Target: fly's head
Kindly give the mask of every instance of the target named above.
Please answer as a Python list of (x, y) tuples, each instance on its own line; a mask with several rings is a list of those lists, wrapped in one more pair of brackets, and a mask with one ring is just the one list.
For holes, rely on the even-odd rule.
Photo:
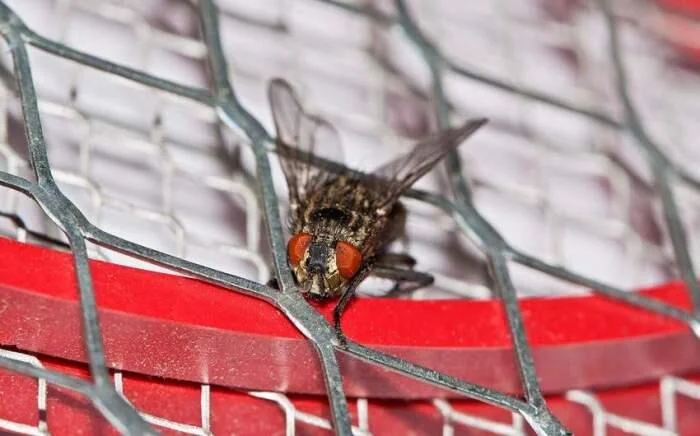
[(337, 297), (346, 283), (357, 273), (364, 261), (361, 252), (350, 242), (329, 237), (300, 232), (291, 237), (287, 247), (288, 261), (302, 290), (311, 298), (318, 300), (324, 300)]

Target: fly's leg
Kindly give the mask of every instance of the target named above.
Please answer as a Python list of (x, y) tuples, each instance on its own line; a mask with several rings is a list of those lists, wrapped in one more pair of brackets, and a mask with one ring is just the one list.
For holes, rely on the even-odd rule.
[(333, 311), (333, 318), (335, 331), (340, 344), (344, 346), (346, 343), (346, 338), (341, 329), (341, 317), (347, 305), (355, 294), (355, 291), (359, 285), (368, 275), (372, 269), (373, 265), (368, 261), (358, 272), (348, 284), (343, 291), (340, 298)]
[(416, 263), (415, 259), (410, 255), (403, 253), (384, 253), (378, 257), (372, 273), (373, 276), (392, 280), (396, 283), (386, 296), (391, 296), (400, 293), (407, 293), (433, 284), (434, 278), (429, 274), (412, 270)]
[(389, 267), (404, 267), (408, 269), (412, 269), (417, 263), (415, 259), (411, 256), (407, 254), (403, 253), (384, 253), (379, 255), (374, 266), (379, 265)]
[(400, 293), (403, 294), (432, 285), (434, 282), (434, 277), (429, 274), (409, 269), (404, 269), (381, 265), (376, 265), (371, 274), (376, 277), (389, 279), (395, 282), (394, 287), (384, 296), (392, 296)]

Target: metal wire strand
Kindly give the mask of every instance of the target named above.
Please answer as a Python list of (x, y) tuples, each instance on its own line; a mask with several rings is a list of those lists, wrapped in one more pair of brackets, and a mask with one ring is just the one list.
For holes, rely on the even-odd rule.
[[(700, 288), (686, 241), (685, 231), (682, 224), (675, 197), (670, 184), (670, 175), (678, 172), (675, 167), (648, 135), (629, 96), (627, 74), (623, 65), (620, 49), (618, 30), (610, 3), (606, 0), (596, 0), (605, 18), (609, 35), (609, 52), (615, 73), (618, 95), (623, 105), (625, 116), (625, 126), (633, 136), (639, 149), (643, 152), (653, 172), (654, 179), (663, 204), (664, 217), (669, 231), (676, 260), (680, 268), (681, 275), (690, 293), (693, 304), (693, 311), (696, 318), (700, 315)], [(692, 177), (683, 172), (683, 178), (692, 181)]]

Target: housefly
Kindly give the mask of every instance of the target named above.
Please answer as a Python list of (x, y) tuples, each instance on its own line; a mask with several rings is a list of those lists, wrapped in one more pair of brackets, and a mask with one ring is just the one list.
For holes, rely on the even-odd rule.
[(415, 262), (410, 256), (387, 252), (388, 245), (403, 233), (407, 211), (399, 200), (400, 196), (450, 152), (486, 123), (487, 119), (472, 119), (457, 128), (445, 130), (419, 141), (412, 150), (369, 173), (362, 173), (347, 170), (338, 172), (327, 170), (318, 165), (318, 157), (333, 161), (341, 161), (342, 152), (338, 133), (331, 124), (320, 118), (305, 112), (293, 88), (285, 80), (277, 78), (269, 82), (268, 95), (276, 131), (276, 149), (288, 185), (290, 209), (289, 223), (290, 237), (287, 247), (287, 258), (296, 280), (306, 297), (320, 301), (340, 298), (334, 310), (335, 327), (340, 336), (340, 317), (358, 285), (371, 273), (376, 276), (394, 279), (398, 283), (414, 283), (413, 289), (433, 283), (432, 276), (411, 270)]

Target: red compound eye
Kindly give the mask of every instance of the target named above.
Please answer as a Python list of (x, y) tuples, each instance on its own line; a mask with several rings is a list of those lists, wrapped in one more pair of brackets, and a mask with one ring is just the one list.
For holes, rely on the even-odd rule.
[(336, 264), (341, 276), (346, 279), (349, 279), (355, 275), (359, 269), (362, 263), (362, 256), (359, 250), (349, 243), (340, 240), (336, 245)]
[(311, 236), (307, 234), (303, 233), (298, 233), (291, 237), (288, 243), (287, 249), (288, 259), (291, 264), (296, 266), (300, 263), (303, 258), (306, 251), (309, 245), (311, 240)]

